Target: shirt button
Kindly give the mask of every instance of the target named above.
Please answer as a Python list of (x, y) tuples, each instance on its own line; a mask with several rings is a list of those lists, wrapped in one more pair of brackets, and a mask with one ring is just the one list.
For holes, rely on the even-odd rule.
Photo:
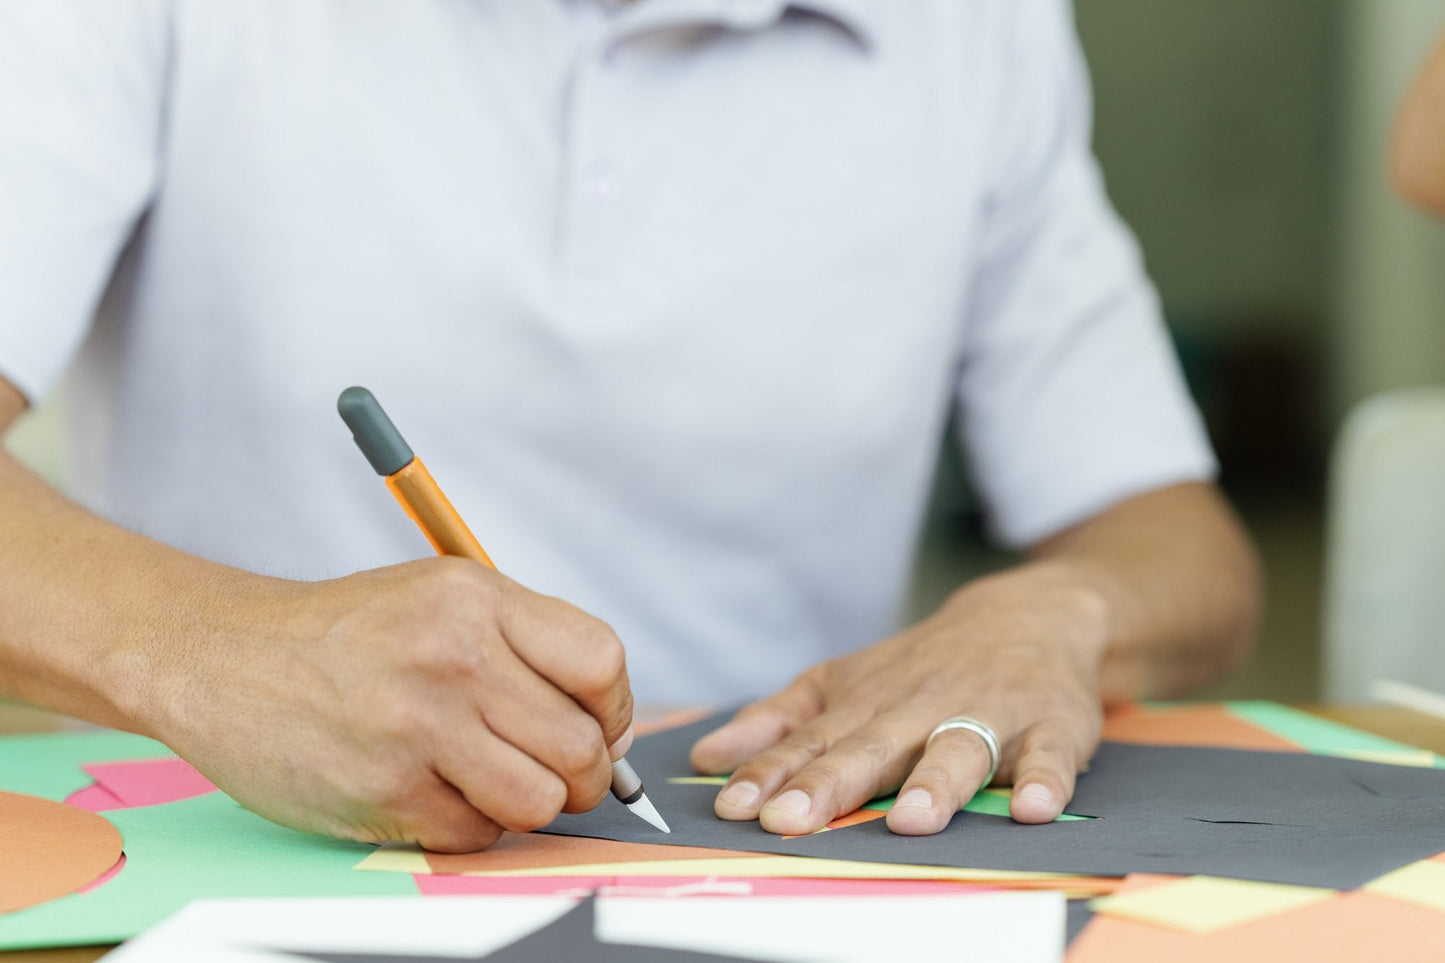
[(583, 189), (586, 195), (596, 200), (605, 201), (614, 200), (621, 192), (621, 178), (615, 166), (608, 162), (600, 161), (589, 164), (583, 173), (582, 180)]

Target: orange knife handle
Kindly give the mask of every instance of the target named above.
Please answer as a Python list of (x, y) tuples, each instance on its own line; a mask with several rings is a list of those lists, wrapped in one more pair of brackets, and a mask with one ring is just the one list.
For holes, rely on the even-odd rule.
[(469, 558), (495, 570), (495, 565), (436, 483), (420, 458), (413, 458), (406, 466), (385, 478), (385, 482), (398, 502), (421, 530), (439, 554)]

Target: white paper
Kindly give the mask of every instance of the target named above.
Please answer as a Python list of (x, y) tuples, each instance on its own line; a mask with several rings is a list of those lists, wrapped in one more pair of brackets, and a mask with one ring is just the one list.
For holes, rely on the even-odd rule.
[[(597, 935), (601, 941), (707, 951), (774, 961), (821, 963), (882, 963), (887, 960), (982, 961), (989, 963), (1061, 963), (1064, 948), (1065, 906), (1062, 894), (986, 892), (955, 896), (610, 898), (602, 895), (597, 904)], [(104, 957), (108, 963), (261, 963), (295, 963), (297, 958), (269, 952), (265, 948), (350, 952), (432, 954), (474, 959), (506, 945), (556, 919), (575, 904), (558, 897), (458, 896), (454, 897), (370, 897), (302, 899), (200, 900)]]

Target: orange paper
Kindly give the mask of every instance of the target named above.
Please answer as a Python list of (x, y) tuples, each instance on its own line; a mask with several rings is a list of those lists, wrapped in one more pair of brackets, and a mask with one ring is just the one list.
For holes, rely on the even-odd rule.
[(1231, 713), (1222, 705), (1202, 704), (1178, 707), (1152, 708), (1129, 705), (1111, 711), (1105, 718), (1102, 739), (1109, 741), (1154, 745), (1189, 746), (1275, 751), (1304, 751), (1298, 744), (1267, 731)]
[(686, 859), (733, 859), (753, 855), (730, 850), (623, 842), (611, 840), (541, 834), (504, 833), (500, 840), (484, 851), (465, 854), (424, 853), (426, 860), (433, 873), (497, 872), (608, 863), (628, 863)]
[(122, 857), (122, 839), (117, 829), (103, 817), (69, 805), (32, 796), (0, 791), (0, 900), (0, 913), (18, 910), (76, 892), (106, 874)]
[[(1299, 909), (1201, 936), (1097, 914), (1069, 948), (1065, 963), (1220, 963), (1278, 963), (1285, 960), (1327, 960), (1333, 963), (1408, 963), (1445, 960), (1445, 915), (1430, 910), (1359, 891)], [(1178, 877), (1129, 877), (1120, 892)]]

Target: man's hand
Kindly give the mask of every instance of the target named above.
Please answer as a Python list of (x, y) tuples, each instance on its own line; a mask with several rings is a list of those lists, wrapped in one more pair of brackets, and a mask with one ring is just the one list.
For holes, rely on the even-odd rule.
[(902, 786), (886, 824), (897, 833), (926, 834), (940, 831), (983, 784), (990, 760), (982, 737), (964, 730), (945, 731), (924, 748), (931, 730), (948, 717), (967, 714), (994, 729), (1003, 751), (997, 779), (1015, 786), (1010, 807), (1015, 820), (1034, 823), (1053, 820), (1072, 794), (1075, 775), (1096, 748), (1101, 721), (1098, 679), (1106, 635), (1102, 602), (1043, 565), (977, 581), (956, 593), (934, 616), (877, 645), (808, 670), (779, 694), (743, 709), (734, 720), (694, 746), (692, 763), (705, 774), (735, 771), (717, 798), (715, 810), (724, 820), (760, 819), (764, 830), (788, 835), (809, 833), (877, 796)]
[(606, 625), (559, 600), (538, 595), (470, 561), (440, 557), (319, 583), (250, 582), (254, 597), (226, 597), (223, 613), (208, 619), (223, 635), (196, 642), (152, 684), (155, 733), (240, 802), (269, 819), (301, 829), (364, 841), (409, 840), (438, 851), (472, 851), (493, 843), (503, 830), (528, 831), (547, 824), (561, 811), (586, 811), (609, 790), (609, 764), (631, 744), (631, 701), (621, 644)]
[(945, 718), (970, 715), (994, 729), (1003, 750), (996, 780), (1013, 785), (1010, 812), (1018, 822), (1043, 823), (1058, 816), (1073, 793), (1075, 777), (1097, 746), (1102, 705), (1130, 699), (1168, 697), (1220, 676), (1249, 655), (1259, 606), (1259, 570), (1252, 548), (1227, 505), (1212, 485), (1189, 482), (1132, 497), (1032, 548), (1033, 561), (962, 587), (934, 615), (891, 639), (808, 670), (779, 694), (742, 710), (732, 722), (697, 742), (691, 760), (702, 773), (734, 772), (714, 805), (719, 817), (739, 820), (759, 818), (765, 830), (786, 834), (809, 833), (882, 793), (902, 788), (886, 822), (895, 833), (922, 834), (940, 831), (986, 779), (989, 757), (981, 736), (965, 730), (947, 730), (925, 747), (929, 735)]

